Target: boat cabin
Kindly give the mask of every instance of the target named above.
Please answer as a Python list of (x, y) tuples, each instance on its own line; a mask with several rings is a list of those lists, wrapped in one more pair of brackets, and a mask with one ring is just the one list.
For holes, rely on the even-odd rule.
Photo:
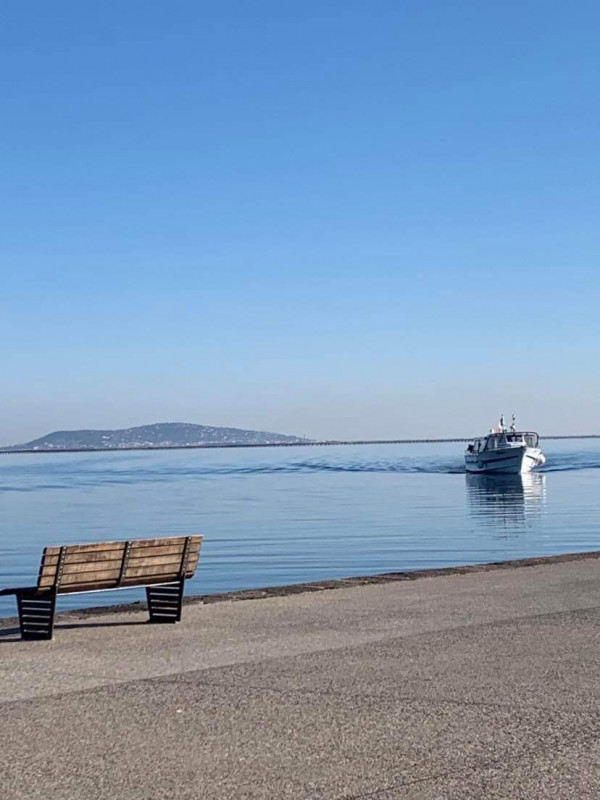
[(502, 431), (498, 432), (493, 432), (483, 438), (477, 439), (467, 447), (467, 453), (474, 453), (519, 447), (537, 448), (539, 443), (539, 435), (535, 432)]

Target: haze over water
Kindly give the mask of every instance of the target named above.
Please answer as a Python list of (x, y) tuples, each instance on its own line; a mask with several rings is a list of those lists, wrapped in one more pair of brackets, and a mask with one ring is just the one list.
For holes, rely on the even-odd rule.
[[(49, 545), (169, 535), (205, 534), (198, 572), (186, 589), (190, 595), (409, 569), (447, 566), (599, 549), (600, 532), (600, 440), (542, 441), (548, 464), (539, 472), (525, 476), (476, 476), (464, 474), (462, 444), (188, 450), (0, 456), (0, 587), (35, 584), (42, 547)], [(58, 608), (100, 605), (143, 598), (142, 589), (61, 597)], [(15, 615), (14, 598), (1, 598), (0, 615)]]

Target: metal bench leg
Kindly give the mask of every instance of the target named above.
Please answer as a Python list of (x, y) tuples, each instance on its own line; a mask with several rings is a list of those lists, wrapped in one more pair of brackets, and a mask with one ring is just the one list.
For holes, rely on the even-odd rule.
[(148, 607), (151, 623), (175, 623), (181, 621), (181, 615), (184, 585), (184, 579), (173, 583), (154, 586), (146, 588)]
[(53, 591), (43, 595), (18, 592), (17, 597), (18, 613), (22, 640), (52, 640), (54, 624), (56, 600), (56, 595)]

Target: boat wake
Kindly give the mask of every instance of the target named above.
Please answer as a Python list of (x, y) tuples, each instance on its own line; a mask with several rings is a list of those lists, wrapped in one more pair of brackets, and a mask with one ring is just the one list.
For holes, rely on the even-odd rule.
[[(151, 483), (170, 483), (189, 480), (209, 480), (227, 476), (238, 477), (332, 474), (389, 474), (456, 475), (466, 473), (461, 458), (412, 457), (380, 459), (351, 459), (340, 457), (320, 457), (272, 462), (267, 461), (249, 464), (221, 463), (144, 463), (143, 459), (122, 457), (100, 459), (76, 459), (59, 462), (46, 461), (28, 464), (24, 461), (0, 466), (0, 493), (42, 491)], [(573, 453), (552, 455), (538, 473), (550, 473), (600, 469), (600, 453)]]
[(563, 472), (600, 469), (600, 457), (595, 457), (590, 454), (590, 457), (583, 457), (579, 456), (569, 459), (566, 455), (559, 460), (553, 458), (551, 463), (544, 466), (537, 471), (543, 473)]

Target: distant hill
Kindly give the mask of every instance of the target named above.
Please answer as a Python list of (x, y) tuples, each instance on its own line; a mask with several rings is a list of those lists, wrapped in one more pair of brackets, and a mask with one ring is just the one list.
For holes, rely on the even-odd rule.
[(231, 428), (215, 427), (186, 423), (158, 423), (150, 425), (118, 430), (95, 430), (57, 431), (24, 444), (8, 446), (0, 449), (7, 450), (34, 450), (38, 451), (80, 449), (107, 449), (225, 445), (242, 445), (300, 443), (309, 440), (275, 433)]

